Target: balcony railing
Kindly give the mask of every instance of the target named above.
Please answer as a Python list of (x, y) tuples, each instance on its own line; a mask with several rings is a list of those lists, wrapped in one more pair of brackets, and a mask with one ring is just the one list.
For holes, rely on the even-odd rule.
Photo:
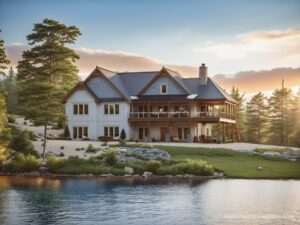
[(132, 119), (137, 119), (160, 118), (218, 118), (223, 117), (221, 118), (235, 119), (235, 116), (221, 112), (130, 112), (129, 114), (129, 118)]

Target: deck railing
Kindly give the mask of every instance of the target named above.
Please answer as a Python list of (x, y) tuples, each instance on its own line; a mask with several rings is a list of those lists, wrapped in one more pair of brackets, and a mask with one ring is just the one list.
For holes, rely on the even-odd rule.
[(129, 114), (129, 118), (137, 119), (154, 118), (219, 118), (219, 117), (231, 119), (235, 119), (235, 116), (221, 112), (211, 111), (213, 112), (130, 112)]

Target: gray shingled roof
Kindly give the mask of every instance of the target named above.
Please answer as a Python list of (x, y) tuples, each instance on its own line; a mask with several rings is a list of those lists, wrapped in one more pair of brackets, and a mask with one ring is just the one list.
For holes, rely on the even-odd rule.
[[(133, 96), (137, 96), (140, 91), (156, 76), (157, 76), (160, 71), (142, 72), (126, 72), (120, 73), (107, 70), (103, 68), (97, 67), (107, 78), (111, 80), (114, 85), (129, 99)], [(183, 78), (178, 72), (165, 68), (172, 77), (186, 90), (188, 94), (196, 96), (192, 99), (211, 100), (226, 100), (237, 103), (237, 101), (231, 97), (228, 93), (212, 80), (213, 79), (208, 78), (206, 85), (200, 85), (198, 79), (199, 78)], [(160, 99), (161, 96), (150, 96), (154, 99)], [(182, 95), (181, 98), (186, 99), (188, 98), (188, 95)], [(140, 99), (144, 99), (144, 96), (139, 96)], [(174, 97), (170, 96), (169, 98), (171, 99)], [(178, 98), (180, 96), (174, 96)], [(164, 99), (166, 96), (164, 94)]]

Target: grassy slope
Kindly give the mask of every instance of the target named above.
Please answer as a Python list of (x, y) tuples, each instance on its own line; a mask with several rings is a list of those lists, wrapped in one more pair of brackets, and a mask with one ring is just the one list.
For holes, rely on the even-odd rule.
[[(231, 150), (225, 149), (194, 148), (188, 147), (159, 146), (160, 148), (165, 150), (172, 154), (174, 160), (195, 159), (193, 160), (201, 159), (206, 161), (217, 169), (224, 170), (225, 175), (233, 177), (246, 178), (268, 178), (272, 179), (289, 178), (296, 178), (300, 179), (300, 162), (294, 162), (288, 161), (284, 159), (280, 159), (275, 157), (264, 157), (256, 155), (250, 155)], [(264, 168), (262, 171), (258, 171), (256, 168), (260, 166)]]

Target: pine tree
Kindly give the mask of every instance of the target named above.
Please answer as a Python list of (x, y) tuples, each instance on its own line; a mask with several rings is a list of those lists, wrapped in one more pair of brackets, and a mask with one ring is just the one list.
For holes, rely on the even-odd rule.
[(18, 65), (18, 72), (17, 77), (19, 88), (19, 101), (22, 106), (22, 113), (25, 117), (43, 125), (44, 129), (43, 160), (45, 159), (45, 155), (47, 134), (47, 128), (49, 123), (57, 122), (63, 115), (65, 106), (61, 103), (63, 98), (79, 79), (77, 74), (78, 70), (74, 64), (79, 57), (73, 50), (67, 47), (70, 44), (74, 44), (77, 37), (81, 34), (78, 28), (74, 26), (67, 26), (51, 19), (44, 19), (42, 23), (38, 23), (34, 25), (33, 33), (27, 36), (28, 44), (33, 46), (30, 50), (23, 52), (22, 59)]
[(12, 68), (11, 66), (8, 75), (2, 82), (2, 89), (5, 95), (5, 99), (7, 108), (7, 112), (11, 114), (17, 114), (17, 106), (18, 108), (17, 99), (17, 86), (16, 77)]
[(276, 89), (268, 100), (269, 104), (270, 130), (269, 128), (270, 137), (269, 140), (271, 144), (289, 145), (295, 127), (296, 107), (296, 100), (293, 95), (292, 90), (284, 87), (284, 80), (281, 89)]
[(292, 144), (295, 146), (300, 147), (300, 88), (299, 90), (296, 97), (296, 104), (297, 108), (295, 118), (295, 132), (293, 136), (293, 139)]
[(240, 133), (241, 138), (243, 141), (245, 137), (244, 133), (245, 129), (244, 123), (245, 119), (244, 104), (244, 94), (241, 95), (239, 91), (239, 89), (237, 89), (233, 86), (231, 93), (231, 95), (238, 103), (236, 106), (236, 121), (238, 129)]
[[(7, 147), (9, 143), (10, 137), (10, 130), (8, 127), (6, 113), (6, 109), (4, 97), (2, 90), (0, 93), (0, 165), (2, 168), (2, 162), (6, 160), (9, 154), (8, 148)], [(4, 49), (4, 41), (0, 39), (0, 76), (5, 74), (4, 69), (6, 69), (8, 64), (10, 63), (6, 56)]]
[(260, 92), (259, 93), (252, 97), (252, 99), (247, 103), (246, 110), (246, 131), (248, 140), (247, 141), (255, 143), (263, 143), (266, 136), (267, 118), (268, 113), (267, 115), (266, 97)]

